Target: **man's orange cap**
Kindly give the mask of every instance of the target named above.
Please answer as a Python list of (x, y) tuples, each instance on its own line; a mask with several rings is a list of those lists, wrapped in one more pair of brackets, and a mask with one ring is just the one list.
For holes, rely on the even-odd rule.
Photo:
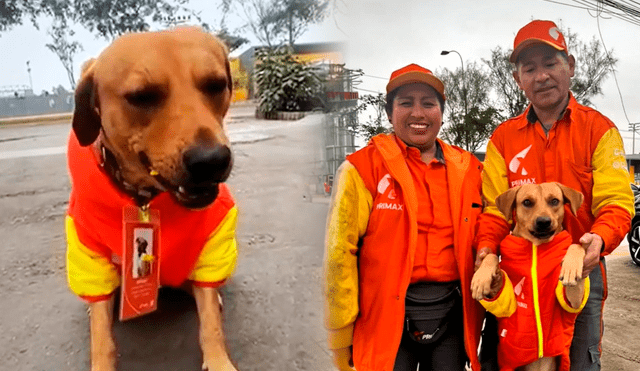
[(433, 87), (445, 100), (444, 87), (443, 82), (434, 75), (431, 71), (416, 64), (410, 64), (393, 72), (386, 87), (387, 95), (395, 89), (404, 85), (412, 83), (423, 83)]
[(513, 63), (516, 63), (519, 53), (529, 46), (536, 44), (543, 43), (551, 46), (560, 51), (568, 52), (567, 46), (563, 35), (555, 23), (551, 21), (541, 20), (534, 20), (520, 29), (517, 34), (514, 40), (514, 48), (509, 60)]

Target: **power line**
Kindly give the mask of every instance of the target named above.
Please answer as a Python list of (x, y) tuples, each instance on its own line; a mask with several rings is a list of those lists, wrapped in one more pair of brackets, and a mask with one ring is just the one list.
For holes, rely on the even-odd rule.
[(387, 78), (376, 76), (371, 75), (363, 74), (363, 76), (368, 77), (379, 79), (386, 80), (388, 80), (388, 78)]
[[(617, 76), (613, 67), (614, 66), (610, 66), (611, 71), (613, 75), (615, 83), (620, 99), (623, 111), (624, 114), (627, 121), (628, 125), (631, 125), (630, 121), (627, 114), (626, 109), (622, 95), (620, 89), (617, 78)], [(600, 18), (599, 16), (596, 18), (597, 22), (598, 32), (605, 52), (607, 56), (607, 58), (611, 59), (611, 57), (605, 44), (604, 39), (601, 32), (600, 24), (599, 20)], [(634, 134), (635, 132), (635, 126), (634, 128)], [(634, 137), (634, 141), (635, 143), (635, 139)]]
[(357, 90), (365, 91), (366, 92), (378, 94), (383, 94), (379, 91), (375, 91), (361, 88), (357, 87), (353, 87)]

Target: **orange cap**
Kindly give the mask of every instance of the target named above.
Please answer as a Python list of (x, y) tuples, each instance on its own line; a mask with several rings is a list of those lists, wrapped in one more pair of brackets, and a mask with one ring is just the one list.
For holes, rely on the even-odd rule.
[(509, 60), (510, 62), (515, 63), (520, 52), (524, 50), (525, 48), (534, 44), (543, 43), (551, 46), (560, 51), (564, 51), (568, 54), (567, 46), (563, 35), (555, 23), (551, 21), (541, 20), (534, 20), (520, 29), (517, 34), (514, 41), (514, 48)]
[(386, 87), (387, 94), (401, 86), (412, 83), (423, 83), (433, 87), (445, 100), (444, 87), (443, 82), (434, 75), (431, 71), (416, 64), (410, 64), (393, 72)]

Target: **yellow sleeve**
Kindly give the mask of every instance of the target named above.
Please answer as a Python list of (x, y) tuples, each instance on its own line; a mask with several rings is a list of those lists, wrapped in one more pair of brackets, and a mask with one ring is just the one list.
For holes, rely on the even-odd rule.
[(495, 215), (502, 219), (506, 219), (504, 215), (498, 210), (495, 203), (495, 199), (501, 194), (505, 192), (509, 189), (507, 177), (507, 172), (505, 160), (492, 141), (489, 141), (487, 147), (482, 175), (482, 190), (484, 199), (486, 204), (482, 212)]
[(489, 312), (500, 318), (504, 317), (508, 317), (515, 313), (517, 304), (513, 286), (506, 272), (502, 271), (504, 279), (504, 283), (503, 287), (496, 297), (492, 299), (486, 299), (480, 300), (481, 305)]
[(211, 234), (202, 251), (190, 275), (189, 279), (197, 283), (219, 283), (225, 281), (232, 274), (235, 269), (238, 254), (237, 249), (236, 233), (237, 217), (238, 211), (236, 206), (230, 209), (225, 217), (215, 231)]
[(346, 160), (340, 167), (336, 173), (327, 222), (325, 241), (324, 282), (325, 304), (325, 323), (329, 333), (329, 349), (335, 349), (347, 347), (352, 344), (353, 325), (359, 312), (358, 301), (358, 280), (357, 259), (358, 243), (361, 237), (365, 234), (373, 201), (372, 197), (354, 166)]
[(616, 128), (611, 128), (602, 136), (592, 156), (593, 175), (592, 214), (596, 216), (604, 206), (616, 205), (629, 212), (633, 218), (635, 213), (633, 192), (630, 187), (630, 179), (625, 156), (624, 147), (621, 136)]
[(573, 308), (568, 301), (565, 294), (565, 289), (561, 281), (558, 281), (555, 292), (557, 299), (561, 306), (564, 310), (570, 313), (579, 313), (585, 306), (589, 296), (590, 288), (590, 281), (589, 277), (586, 277), (583, 282), (584, 288), (584, 295), (580, 305), (578, 308)]
[(630, 228), (632, 219), (635, 214), (634, 197), (629, 185), (630, 181), (621, 137), (617, 129), (611, 127), (601, 138), (592, 156), (593, 177), (592, 196), (592, 213), (596, 218), (589, 232), (597, 234), (604, 240), (602, 255), (610, 254), (621, 242), (627, 234)]
[(81, 243), (78, 237), (74, 222), (71, 216), (66, 216), (65, 225), (67, 240), (67, 251), (66, 255), (67, 265), (67, 276), (69, 287), (73, 293), (89, 301), (95, 301), (91, 298), (103, 298), (111, 294), (116, 288), (120, 286), (120, 280), (119, 273), (109, 259), (88, 248)]

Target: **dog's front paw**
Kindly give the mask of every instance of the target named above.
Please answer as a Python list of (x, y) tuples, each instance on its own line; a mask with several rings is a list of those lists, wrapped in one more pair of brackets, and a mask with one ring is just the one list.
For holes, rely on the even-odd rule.
[(500, 276), (499, 264), (497, 255), (490, 253), (485, 256), (472, 278), (471, 285), (471, 291), (473, 299), (477, 300), (481, 300), (491, 295), (494, 281)]
[(585, 250), (581, 245), (573, 244), (569, 246), (562, 263), (559, 279), (562, 282), (564, 286), (576, 286), (582, 277), (583, 263), (585, 254)]

